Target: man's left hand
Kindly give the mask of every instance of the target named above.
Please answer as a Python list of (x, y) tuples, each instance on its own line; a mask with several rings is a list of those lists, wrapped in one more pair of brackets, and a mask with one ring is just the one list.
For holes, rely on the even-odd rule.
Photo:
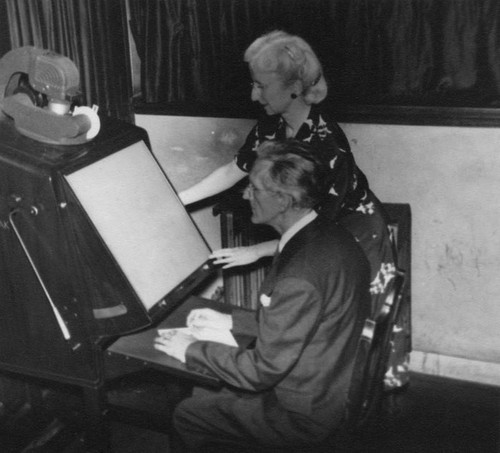
[(195, 337), (187, 333), (175, 330), (173, 330), (156, 337), (154, 347), (156, 349), (163, 352), (177, 359), (183, 363), (186, 363), (186, 351), (189, 345), (197, 341)]

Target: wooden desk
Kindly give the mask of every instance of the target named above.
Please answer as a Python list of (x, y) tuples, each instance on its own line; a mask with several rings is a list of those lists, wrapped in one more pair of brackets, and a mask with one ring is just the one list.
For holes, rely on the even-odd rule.
[[(160, 323), (146, 330), (130, 335), (122, 336), (107, 347), (104, 354), (105, 381), (109, 384), (104, 391), (98, 390), (87, 394), (87, 407), (98, 407), (89, 414), (103, 421), (103, 410), (113, 418), (135, 425), (168, 433), (171, 427), (169, 421), (176, 405), (190, 394), (193, 386), (202, 386), (216, 388), (224, 384), (215, 376), (189, 370), (183, 363), (154, 348), (154, 340), (160, 328), (185, 327), (187, 316), (191, 310), (198, 308), (212, 308), (229, 314), (233, 306), (194, 296), (191, 296), (184, 301)], [(244, 346), (249, 344), (254, 338), (236, 336), (237, 343)], [(151, 370), (154, 374), (154, 382), (150, 388), (143, 380), (146, 375), (150, 377)], [(124, 391), (120, 388), (122, 381), (126, 385)], [(162, 388), (158, 388), (157, 383), (161, 383)], [(131, 380), (132, 386), (127, 385)]]
[(230, 306), (195, 296), (191, 296), (182, 303), (165, 319), (157, 325), (144, 331), (130, 335), (122, 336), (106, 349), (105, 360), (106, 378), (110, 379), (115, 376), (120, 376), (129, 372), (134, 372), (144, 368), (153, 368), (174, 376), (191, 380), (197, 385), (220, 386), (221, 382), (215, 376), (189, 370), (185, 365), (178, 360), (154, 348), (154, 340), (157, 336), (157, 330), (163, 328), (185, 327), (187, 316), (192, 309), (209, 307), (228, 313), (232, 310)]

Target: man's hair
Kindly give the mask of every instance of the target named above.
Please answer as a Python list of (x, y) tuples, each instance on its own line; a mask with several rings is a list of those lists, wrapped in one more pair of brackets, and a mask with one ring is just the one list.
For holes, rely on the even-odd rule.
[(273, 192), (280, 192), (290, 195), (293, 200), (293, 206), (303, 208), (313, 208), (322, 203), (328, 195), (329, 187), (328, 181), (329, 169), (327, 162), (322, 158), (321, 153), (310, 144), (293, 139), (281, 141), (268, 141), (261, 144), (257, 150), (257, 162), (267, 162), (268, 164), (262, 174), (261, 180), (266, 189)]
[(243, 60), (249, 64), (251, 71), (259, 71), (276, 73), (282, 79), (285, 86), (289, 86), (299, 80), (302, 84), (304, 101), (308, 104), (316, 104), (320, 102), (326, 97), (328, 89), (321, 64), (317, 56), (308, 43), (301, 37), (289, 34), (283, 31), (276, 30), (258, 38), (246, 49)]

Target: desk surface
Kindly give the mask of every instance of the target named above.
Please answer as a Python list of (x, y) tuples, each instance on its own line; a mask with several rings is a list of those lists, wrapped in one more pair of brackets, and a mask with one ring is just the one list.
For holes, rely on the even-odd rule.
[(186, 327), (186, 317), (193, 308), (209, 307), (224, 311), (231, 311), (229, 306), (206, 299), (191, 296), (158, 325), (153, 328), (134, 334), (122, 336), (106, 349), (105, 360), (105, 366), (110, 375), (117, 372), (111, 369), (122, 368), (138, 368), (151, 367), (173, 375), (193, 380), (198, 384), (218, 386), (222, 383), (215, 376), (189, 370), (183, 363), (154, 348), (154, 340), (157, 336), (157, 329), (163, 328)]

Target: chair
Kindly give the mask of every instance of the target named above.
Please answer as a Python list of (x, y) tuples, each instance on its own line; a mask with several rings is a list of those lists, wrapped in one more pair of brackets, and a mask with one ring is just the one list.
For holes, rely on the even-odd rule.
[(367, 319), (358, 343), (348, 395), (345, 412), (345, 423), (344, 428), (351, 434), (367, 429), (380, 411), (384, 392), (384, 376), (387, 369), (388, 361), (391, 349), (391, 339), (394, 325), (397, 318), (401, 303), (405, 280), (404, 272), (397, 270), (392, 287), (376, 319)]
[[(384, 378), (391, 349), (391, 341), (393, 333), (393, 328), (399, 312), (405, 284), (405, 275), (403, 271), (397, 270), (393, 282), (392, 287), (375, 319), (366, 318), (357, 346), (350, 385), (348, 391), (343, 424), (324, 442), (306, 447), (299, 447), (295, 449), (271, 449), (272, 453), (285, 452), (289, 453), (332, 452), (348, 452), (363, 451), (363, 445), (360, 450), (355, 448), (363, 438), (363, 433), (369, 433), (373, 423), (380, 414), (384, 395)], [(207, 446), (206, 452), (227, 452), (231, 451), (246, 452), (243, 446), (221, 441)], [(257, 451), (261, 453), (268, 450), (256, 450), (252, 447), (248, 447), (248, 451)]]
[(317, 453), (345, 452), (350, 453), (365, 451), (362, 441), (367, 439), (365, 435), (370, 433), (382, 411), (382, 403), (385, 396), (384, 387), (384, 379), (391, 350), (391, 342), (393, 334), (393, 328), (399, 313), (405, 282), (405, 273), (397, 269), (392, 287), (375, 319), (366, 318), (357, 346), (350, 385), (348, 391), (343, 422), (340, 427), (327, 438), (325, 442), (314, 446), (314, 450), (303, 447), (287, 451), (295, 453), (309, 453), (313, 451)]
[[(350, 385), (348, 391), (343, 423), (326, 441), (314, 446), (302, 447), (295, 449), (272, 449), (273, 453), (285, 451), (289, 453), (302, 453), (345, 452), (349, 453), (365, 451), (360, 443), (363, 439), (363, 434), (368, 433), (381, 413), (383, 399), (385, 395), (384, 388), (384, 377), (387, 369), (390, 352), (394, 325), (400, 308), (405, 282), (405, 273), (397, 269), (391, 290), (388, 294), (380, 311), (375, 319), (366, 319), (357, 346)], [(228, 450), (232, 451), (243, 451), (241, 450)]]

